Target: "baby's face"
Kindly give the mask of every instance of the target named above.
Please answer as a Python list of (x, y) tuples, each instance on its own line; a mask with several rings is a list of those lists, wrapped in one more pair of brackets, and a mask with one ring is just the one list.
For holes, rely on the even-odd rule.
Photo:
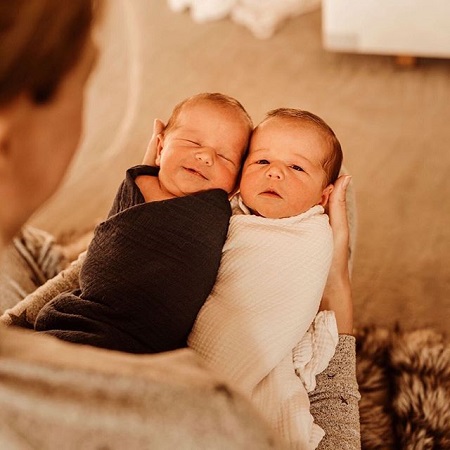
[(255, 214), (270, 218), (281, 218), (294, 216), (304, 212), (318, 204), (326, 204), (329, 193), (333, 190), (331, 186), (325, 186), (326, 175), (322, 165), (329, 147), (326, 141), (313, 126), (283, 118), (274, 117), (267, 120), (257, 127), (251, 139), (249, 155), (245, 161), (240, 186), (240, 190), (243, 201)]
[(235, 186), (243, 155), (247, 146), (250, 132), (248, 127), (241, 115), (230, 107), (219, 106), (210, 101), (203, 101), (185, 105), (179, 115), (175, 125), (165, 136), (161, 137), (158, 143), (158, 155), (155, 163), (160, 166), (159, 179), (162, 188), (172, 195), (177, 197), (215, 188), (220, 188), (230, 193)]

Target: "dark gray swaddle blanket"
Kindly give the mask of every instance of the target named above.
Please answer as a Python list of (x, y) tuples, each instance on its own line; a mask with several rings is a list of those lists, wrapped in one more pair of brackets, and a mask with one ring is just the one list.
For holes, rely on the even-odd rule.
[(198, 313), (213, 287), (220, 263), (222, 248), (226, 238), (231, 210), (225, 190), (213, 190), (174, 199), (147, 203), (133, 180), (140, 175), (157, 175), (159, 169), (148, 166), (138, 166), (128, 170), (126, 178), (119, 189), (108, 219), (98, 226), (80, 273), (80, 290), (59, 295), (42, 309), (35, 322), (35, 330), (47, 333), (67, 341), (134, 353), (152, 353), (166, 351), (186, 346), (186, 340)]

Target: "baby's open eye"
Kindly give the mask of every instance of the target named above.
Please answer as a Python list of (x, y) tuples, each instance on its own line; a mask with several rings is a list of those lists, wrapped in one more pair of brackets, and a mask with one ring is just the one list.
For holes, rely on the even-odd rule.
[(269, 164), (269, 161), (265, 159), (260, 159), (262, 160), (258, 160), (257, 159), (256, 164)]
[(291, 165), (290, 167), (294, 170), (302, 172), (305, 170), (303, 168), (297, 165)]

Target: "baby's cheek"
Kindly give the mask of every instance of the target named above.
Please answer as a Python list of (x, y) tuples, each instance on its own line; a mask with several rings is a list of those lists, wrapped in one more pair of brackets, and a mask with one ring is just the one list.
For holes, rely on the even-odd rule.
[(225, 190), (230, 191), (234, 186), (236, 182), (237, 174), (229, 169), (224, 169), (226, 170), (223, 170), (221, 175), (222, 183), (225, 189)]

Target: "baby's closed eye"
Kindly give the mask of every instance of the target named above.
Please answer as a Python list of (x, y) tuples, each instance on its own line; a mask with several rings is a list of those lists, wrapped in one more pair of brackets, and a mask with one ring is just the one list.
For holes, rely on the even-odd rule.
[(223, 154), (218, 154), (218, 157), (226, 161), (234, 164), (232, 160)]
[(196, 141), (189, 139), (181, 139), (185, 142), (189, 144), (195, 145), (196, 146), (200, 146), (200, 143)]

